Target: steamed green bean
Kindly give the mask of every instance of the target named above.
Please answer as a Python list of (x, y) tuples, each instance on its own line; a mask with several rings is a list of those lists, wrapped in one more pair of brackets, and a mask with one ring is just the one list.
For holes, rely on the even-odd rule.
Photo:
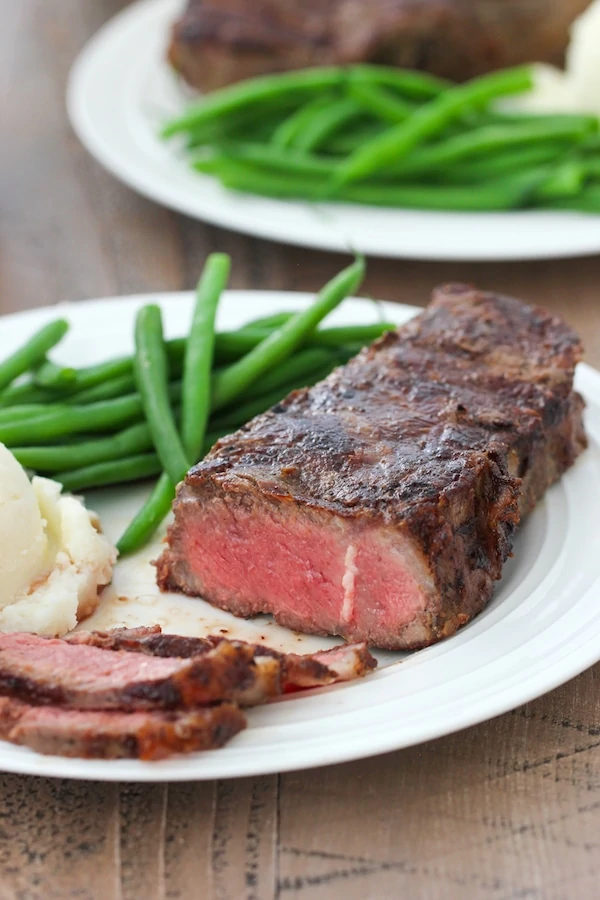
[(185, 454), (190, 461), (195, 461), (201, 451), (210, 409), (211, 395), (211, 376), (215, 338), (215, 322), (218, 302), (228, 280), (230, 269), (230, 258), (224, 254), (212, 254), (207, 260), (197, 287), (196, 298), (184, 360), (182, 382), (181, 426), (181, 440)]
[(58, 319), (42, 327), (22, 346), (0, 363), (0, 392), (21, 375), (42, 363), (50, 349), (57, 345), (69, 329), (68, 321), (62, 319)]
[(140, 394), (144, 414), (152, 435), (155, 450), (171, 480), (176, 483), (184, 477), (190, 465), (180, 438), (171, 406), (169, 395), (169, 372), (167, 356), (164, 345), (161, 310), (157, 305), (147, 305), (138, 311), (135, 324), (135, 337), (136, 353), (134, 359), (134, 370), (137, 387)]

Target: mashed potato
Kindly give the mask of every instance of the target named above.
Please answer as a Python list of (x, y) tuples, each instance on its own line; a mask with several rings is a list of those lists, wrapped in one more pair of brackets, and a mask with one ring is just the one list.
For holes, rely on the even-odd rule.
[(544, 113), (561, 112), (574, 113), (579, 112), (600, 115), (600, 0), (595, 0), (575, 22), (572, 27), (570, 44), (567, 53), (565, 71), (539, 64), (535, 68), (535, 88), (531, 93), (512, 99), (504, 105), (508, 108)]
[(99, 531), (96, 519), (77, 498), (61, 495), (61, 485), (49, 479), (34, 477), (30, 483), (26, 473), (8, 450), (0, 443), (0, 631), (23, 631), (59, 636), (74, 628), (78, 620), (90, 614), (97, 606), (99, 588), (110, 582), (117, 551)]

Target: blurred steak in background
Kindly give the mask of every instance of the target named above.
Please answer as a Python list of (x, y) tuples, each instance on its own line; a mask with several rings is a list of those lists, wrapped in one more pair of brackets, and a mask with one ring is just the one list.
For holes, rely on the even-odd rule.
[(561, 64), (568, 41), (570, 25), (590, 4), (590, 0), (369, 0), (189, 0), (185, 11), (173, 27), (168, 59), (190, 85), (207, 91), (255, 75), (296, 68), (367, 61), (423, 70), (455, 80), (464, 80), (488, 71), (529, 61)]

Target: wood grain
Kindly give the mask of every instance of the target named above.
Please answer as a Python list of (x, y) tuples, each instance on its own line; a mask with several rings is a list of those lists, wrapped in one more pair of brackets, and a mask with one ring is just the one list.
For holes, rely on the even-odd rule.
[[(384, 900), (405, 897), (427, 900), (567, 900), (600, 897), (600, 667), (595, 667), (560, 689), (512, 713), (450, 737), (376, 759), (301, 773), (220, 783), (123, 786), (0, 775), (0, 900), (147, 900), (270, 900)], [(72, 299), (119, 293), (190, 288), (206, 253), (218, 248), (233, 256), (232, 287), (315, 290), (339, 268), (345, 257), (263, 242), (193, 222), (142, 199), (113, 180), (82, 150), (66, 122), (63, 99), (68, 70), (79, 49), (101, 24), (126, 4), (121, 0), (0, 0), (0, 122), (0, 301), (2, 313)], [(588, 259), (508, 264), (434, 264), (370, 259), (365, 292), (379, 298), (424, 305), (434, 284), (445, 281), (466, 281), (542, 304), (568, 318), (584, 337), (589, 362), (600, 366), (600, 257)]]

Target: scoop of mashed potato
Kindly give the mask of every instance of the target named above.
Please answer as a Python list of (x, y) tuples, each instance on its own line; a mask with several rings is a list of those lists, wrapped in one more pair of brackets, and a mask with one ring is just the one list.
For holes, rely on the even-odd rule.
[(501, 105), (505, 108), (542, 113), (557, 113), (561, 112), (600, 115), (600, 0), (594, 0), (582, 15), (573, 23), (564, 71), (545, 64), (537, 64), (534, 69), (535, 86), (531, 92), (510, 99)]
[(47, 635), (60, 636), (74, 628), (79, 620), (91, 614), (98, 605), (99, 589), (110, 582), (117, 555), (115, 548), (100, 531), (97, 519), (76, 497), (62, 496), (60, 484), (46, 478), (34, 477), (30, 482), (24, 470), (7, 448), (0, 444), (0, 631), (24, 631)]

